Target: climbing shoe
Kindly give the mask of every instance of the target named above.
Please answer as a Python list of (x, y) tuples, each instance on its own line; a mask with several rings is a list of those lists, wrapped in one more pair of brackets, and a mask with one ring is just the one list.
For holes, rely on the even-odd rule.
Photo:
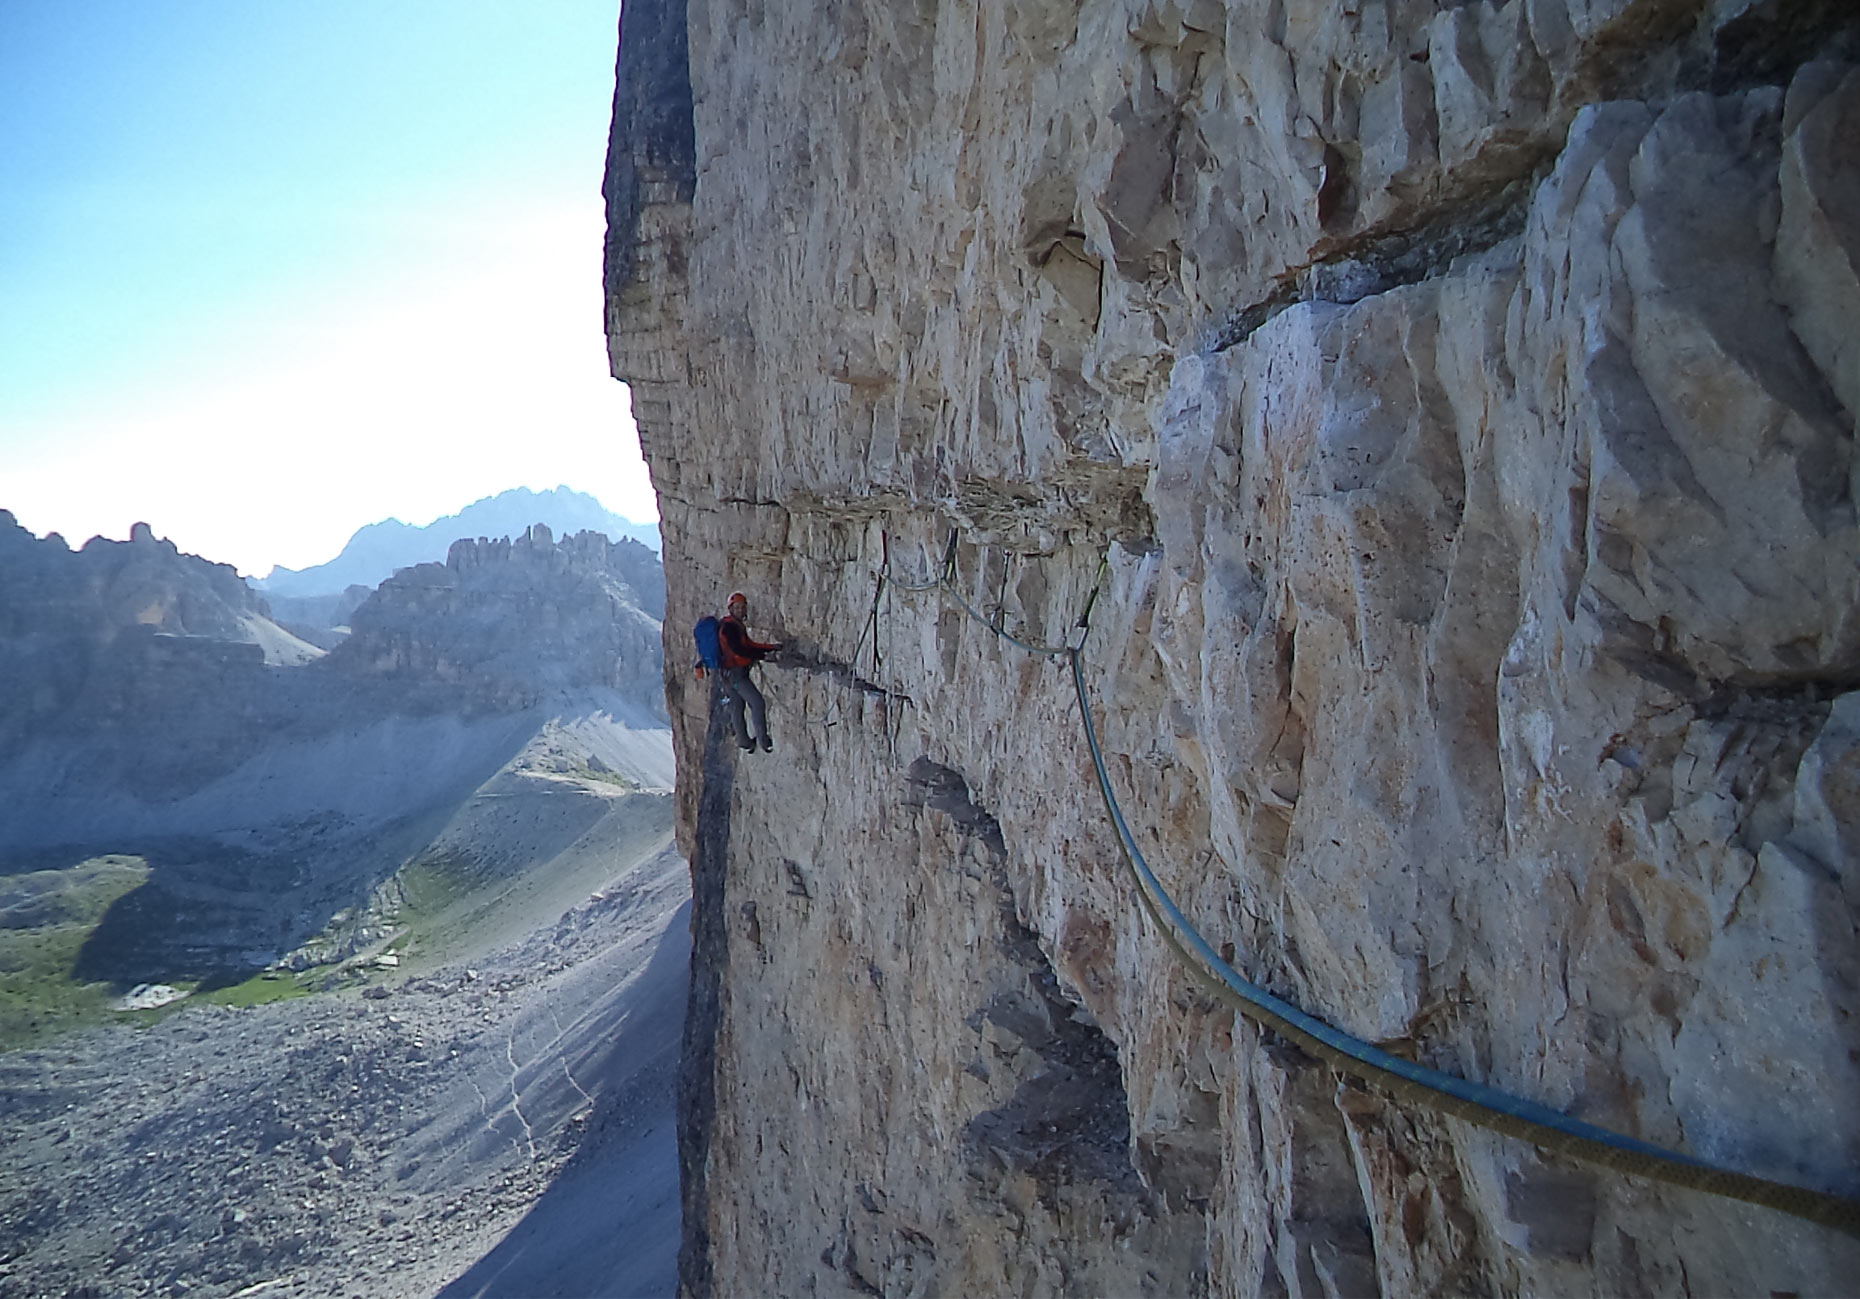
[(754, 752), (757, 746), (754, 741), (739, 742), (737, 747), (744, 752)]
[(760, 745), (763, 752), (772, 752), (774, 747), (770, 738), (766, 736), (761, 738)]

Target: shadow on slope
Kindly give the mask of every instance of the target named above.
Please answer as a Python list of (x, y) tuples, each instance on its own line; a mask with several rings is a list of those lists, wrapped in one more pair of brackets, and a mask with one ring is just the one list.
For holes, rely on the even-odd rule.
[[(251, 829), (229, 828), (218, 835), (154, 835), (123, 832), (71, 854), (73, 862), (94, 856), (100, 848), (141, 857), (151, 870), (145, 882), (112, 903), (80, 950), (70, 975), (77, 982), (108, 982), (120, 990), (141, 982), (194, 982), (203, 992), (238, 983), (323, 933), (334, 917), (363, 908), (375, 892), (444, 828), (459, 806), (521, 751), (527, 735), (497, 734), (477, 752), (456, 754), (409, 803), (420, 811), (386, 820), (354, 822), (335, 811), (298, 817)], [(401, 758), (410, 765), (421, 762), (419, 749), (410, 749)]]
[(670, 794), (599, 789), (542, 775), (506, 771), (495, 777), (455, 815), (438, 837), (401, 871), (392, 887), (396, 918), (405, 931), (405, 943), (396, 943), (405, 971), (413, 972), (497, 949), (550, 922), (584, 900), (612, 876), (614, 862), (642, 860), (671, 838), (673, 810)]
[[(287, 958), (291, 969), (332, 964), (380, 947), (399, 923), (421, 919), (428, 963), (483, 938), (494, 946), (585, 897), (615, 860), (631, 860), (669, 830), (665, 796), (654, 793), (670, 760), (667, 734), (605, 711), (586, 709), (563, 715), (542, 711), (467, 722), (450, 718), (395, 719), (275, 746), (184, 797), (144, 803), (106, 781), (71, 780), (65, 774), (84, 765), (71, 753), (51, 771), (0, 770), (0, 795), (57, 792), (33, 805), (37, 824), (14, 823), (0, 841), (0, 879), (80, 880), (83, 865), (110, 853), (133, 858), (143, 870), (137, 883), (87, 917), (67, 981), (126, 989), (141, 982), (192, 985), (205, 992), (233, 985)], [(0, 916), (0, 927), (29, 932), (45, 905)], [(66, 847), (32, 845), (33, 832), (79, 841)], [(434, 902), (458, 902), (456, 913), (434, 916)], [(429, 905), (408, 909), (408, 883)]]
[[(79, 984), (105, 983), (118, 993), (140, 983), (194, 984), (202, 992), (236, 984), (318, 927), (291, 899), (303, 890), (305, 861), (281, 856), (261, 857), (205, 840), (179, 840), (124, 843), (124, 850), (147, 867), (143, 882), (111, 903), (83, 941), (68, 975)], [(74, 854), (79, 862), (93, 855), (88, 849)]]
[(441, 1299), (541, 1299), (546, 1296), (670, 1296), (675, 1289), (680, 1217), (672, 1095), (689, 978), (689, 901), (671, 915), (644, 970), (613, 988), (574, 1025), (583, 1061), (563, 1075), (594, 1082), (594, 1105), (575, 1153), (523, 1219), (491, 1250), (440, 1292)]

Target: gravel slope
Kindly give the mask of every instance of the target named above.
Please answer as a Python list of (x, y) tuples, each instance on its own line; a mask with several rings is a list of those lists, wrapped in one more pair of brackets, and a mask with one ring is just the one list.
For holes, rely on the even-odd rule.
[(678, 1225), (671, 1100), (688, 965), (687, 878), (683, 861), (662, 841), (584, 902), (502, 950), (430, 969), (403, 983), (237, 1010), (193, 1006), (145, 1030), (116, 1026), (0, 1057), (0, 1298), (89, 1294), (325, 1296), (671, 1294)]

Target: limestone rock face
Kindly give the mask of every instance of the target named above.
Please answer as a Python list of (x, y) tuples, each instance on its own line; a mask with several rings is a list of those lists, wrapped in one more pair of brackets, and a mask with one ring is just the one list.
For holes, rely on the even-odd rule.
[[(41, 540), (19, 525), (10, 511), (0, 510), (0, 562), (7, 581), (0, 594), (0, 638), (15, 646), (31, 638), (74, 638), (102, 644), (135, 633), (259, 643), (263, 636), (253, 623), (270, 617), (266, 602), (251, 590), (232, 567), (180, 552), (173, 542), (155, 536), (148, 523), (135, 524), (127, 543), (94, 537), (75, 553), (55, 532)], [(291, 656), (274, 650), (265, 656), (273, 661), (302, 661), (316, 657), (314, 649)]]
[(0, 762), (43, 725), (77, 710), (103, 722), (122, 717), (132, 695), (160, 708), (203, 691), (239, 693), (263, 676), (265, 666), (296, 666), (315, 660), (322, 652), (271, 622), (268, 605), (248, 587), (232, 567), (183, 553), (144, 523), (136, 524), (127, 543), (95, 537), (74, 553), (57, 533), (39, 539), (0, 509), (0, 691)]
[(325, 650), (332, 649), (349, 635), (348, 621), (351, 615), (373, 592), (372, 586), (353, 584), (338, 593), (314, 596), (282, 596), (269, 591), (265, 597), (273, 612), (274, 619), (296, 636)]
[[(1098, 583), (1085, 665), (1117, 795), (1168, 890), (1242, 972), (1358, 1037), (1641, 1138), (1784, 1181), (1860, 1195), (1860, 800), (1860, 582), (1853, 438), (1860, 393), (1860, 18), (1842, 4), (1545, 0), (1372, 6), (1193, 0), (741, 6), (722, 0), (633, 0), (625, 13), (609, 175), (608, 334), (659, 490), (667, 584), (667, 681), (698, 911), (681, 1132), (690, 1292), (1390, 1294), (1842, 1290), (1860, 1270), (1855, 1242), (1788, 1217), (1591, 1168), (1354, 1087), (1205, 997), (1134, 905), (1081, 738), (1066, 666), (1018, 650), (923, 583), (955, 534), (956, 589), (1006, 632), (1062, 642)], [(736, 587), (750, 592), (752, 630), (790, 648), (763, 676), (778, 753), (734, 758), (681, 666), (689, 626)], [(689, 102), (690, 136), (666, 127), (669, 101)]]
[(460, 699), (483, 710), (504, 711), (531, 706), (550, 694), (592, 688), (617, 690), (653, 717), (665, 717), (660, 678), (659, 619), (665, 609), (662, 571), (656, 555), (634, 540), (611, 543), (601, 533), (581, 532), (555, 542), (548, 527), (538, 524), (516, 538), (454, 541), (445, 564), (422, 564), (401, 570), (351, 613), (352, 635), (331, 655), (329, 669), (344, 675), (395, 679), (454, 708)]

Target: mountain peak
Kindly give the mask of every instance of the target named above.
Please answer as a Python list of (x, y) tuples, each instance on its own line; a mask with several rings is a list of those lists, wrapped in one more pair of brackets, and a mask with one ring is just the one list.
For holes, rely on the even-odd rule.
[(420, 528), (393, 517), (359, 527), (335, 559), (300, 571), (279, 567), (254, 585), (273, 595), (303, 597), (338, 593), (353, 584), (376, 586), (401, 568), (428, 562), (443, 562), (452, 543), (463, 539), (519, 537), (535, 524), (545, 524), (555, 536), (595, 530), (616, 541), (627, 537), (658, 550), (658, 532), (655, 524), (637, 524), (607, 510), (594, 496), (562, 486), (542, 491), (519, 487), (478, 499), (455, 514), (446, 515)]

